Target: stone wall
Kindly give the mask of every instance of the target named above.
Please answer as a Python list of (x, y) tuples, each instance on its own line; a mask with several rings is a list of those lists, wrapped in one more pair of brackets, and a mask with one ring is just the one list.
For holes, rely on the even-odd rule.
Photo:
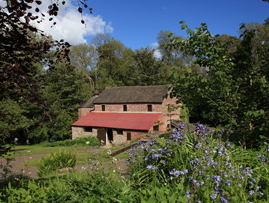
[(78, 137), (91, 136), (89, 135), (93, 136), (97, 136), (97, 128), (92, 128), (92, 132), (86, 132), (84, 131), (84, 127), (77, 126), (73, 127), (75, 126), (72, 126), (72, 140), (76, 139)]
[[(171, 112), (168, 112), (168, 105), (173, 105), (178, 106), (182, 105), (181, 103), (177, 104), (176, 105), (177, 98), (173, 98), (171, 99), (168, 95), (168, 98), (163, 100), (162, 106), (163, 120), (164, 128), (167, 128), (170, 123), (170, 119), (173, 120), (180, 120), (180, 108), (177, 109)], [(171, 119), (170, 116), (168, 114), (172, 115), (171, 116)]]
[(78, 137), (82, 137), (83, 135), (84, 130), (83, 127), (73, 127), (72, 125), (72, 140), (76, 139)]
[(93, 111), (94, 108), (78, 108), (78, 119), (83, 118), (81, 117), (85, 116), (92, 111)]
[(146, 133), (147, 135), (148, 131), (140, 131), (128, 130), (124, 130), (123, 128), (123, 133), (122, 135), (118, 134), (117, 135), (117, 130), (113, 130), (113, 141), (114, 141), (116, 145), (120, 145), (124, 143), (130, 143), (129, 139), (128, 141), (127, 138), (127, 134), (128, 132), (131, 133), (131, 140), (136, 140), (138, 138), (146, 137)]
[[(162, 108), (163, 108), (162, 104), (105, 104), (105, 111), (108, 112), (124, 112), (123, 109), (123, 105), (127, 105), (127, 111), (125, 112), (139, 112), (143, 113), (144, 112), (148, 112), (148, 105), (152, 105), (152, 112), (162, 112)], [(96, 103), (95, 107), (95, 111), (102, 111), (102, 105), (98, 104), (98, 106)]]

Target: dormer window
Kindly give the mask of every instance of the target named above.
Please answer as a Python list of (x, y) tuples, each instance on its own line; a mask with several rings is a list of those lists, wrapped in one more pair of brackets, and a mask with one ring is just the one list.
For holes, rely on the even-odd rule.
[(152, 105), (148, 105), (148, 112), (152, 112)]
[(102, 105), (102, 111), (105, 111), (105, 105)]
[(123, 111), (127, 111), (127, 105), (123, 105)]

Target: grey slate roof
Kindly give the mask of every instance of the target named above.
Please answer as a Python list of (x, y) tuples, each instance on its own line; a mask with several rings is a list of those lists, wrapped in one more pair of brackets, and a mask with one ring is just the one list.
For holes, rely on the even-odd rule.
[(96, 95), (94, 96), (79, 106), (78, 108), (93, 108), (94, 106), (94, 102), (96, 99), (97, 97), (98, 99), (98, 95)]
[(157, 86), (135, 86), (113, 87), (108, 87), (101, 93), (97, 99), (95, 99), (94, 104), (114, 104), (135, 103), (162, 103), (163, 101), (163, 97), (168, 91), (167, 85), (159, 85)]

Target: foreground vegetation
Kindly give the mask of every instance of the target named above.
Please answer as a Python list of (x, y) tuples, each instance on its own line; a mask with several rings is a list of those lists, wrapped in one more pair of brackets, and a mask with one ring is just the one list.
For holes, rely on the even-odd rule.
[(266, 142), (260, 151), (244, 150), (240, 146), (236, 146), (225, 140), (225, 132), (221, 131), (215, 132), (199, 124), (197, 127), (197, 133), (187, 133), (181, 129), (173, 131), (169, 138), (159, 138), (147, 143), (140, 142), (128, 151), (129, 157), (127, 160), (129, 168), (129, 173), (124, 175), (117, 172), (117, 159), (113, 157), (109, 170), (105, 171), (102, 159), (103, 155), (95, 153), (94, 156), (84, 168), (84, 172), (80, 173), (72, 172), (64, 176), (56, 176), (55, 178), (34, 180), (23, 180), (18, 181), (14, 180), (1, 190), (1, 201), (6, 202), (102, 202), (268, 202), (268, 187), (269, 183), (267, 166), (268, 160), (269, 147)]

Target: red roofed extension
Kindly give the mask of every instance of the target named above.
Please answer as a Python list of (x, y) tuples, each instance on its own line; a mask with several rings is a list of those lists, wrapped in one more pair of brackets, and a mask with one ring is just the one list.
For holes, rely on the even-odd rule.
[(162, 113), (120, 113), (100, 112), (91, 112), (74, 123), (73, 122), (72, 126), (86, 126), (99, 127), (114, 128), (123, 129), (144, 130), (149, 130), (154, 124), (162, 115)]

